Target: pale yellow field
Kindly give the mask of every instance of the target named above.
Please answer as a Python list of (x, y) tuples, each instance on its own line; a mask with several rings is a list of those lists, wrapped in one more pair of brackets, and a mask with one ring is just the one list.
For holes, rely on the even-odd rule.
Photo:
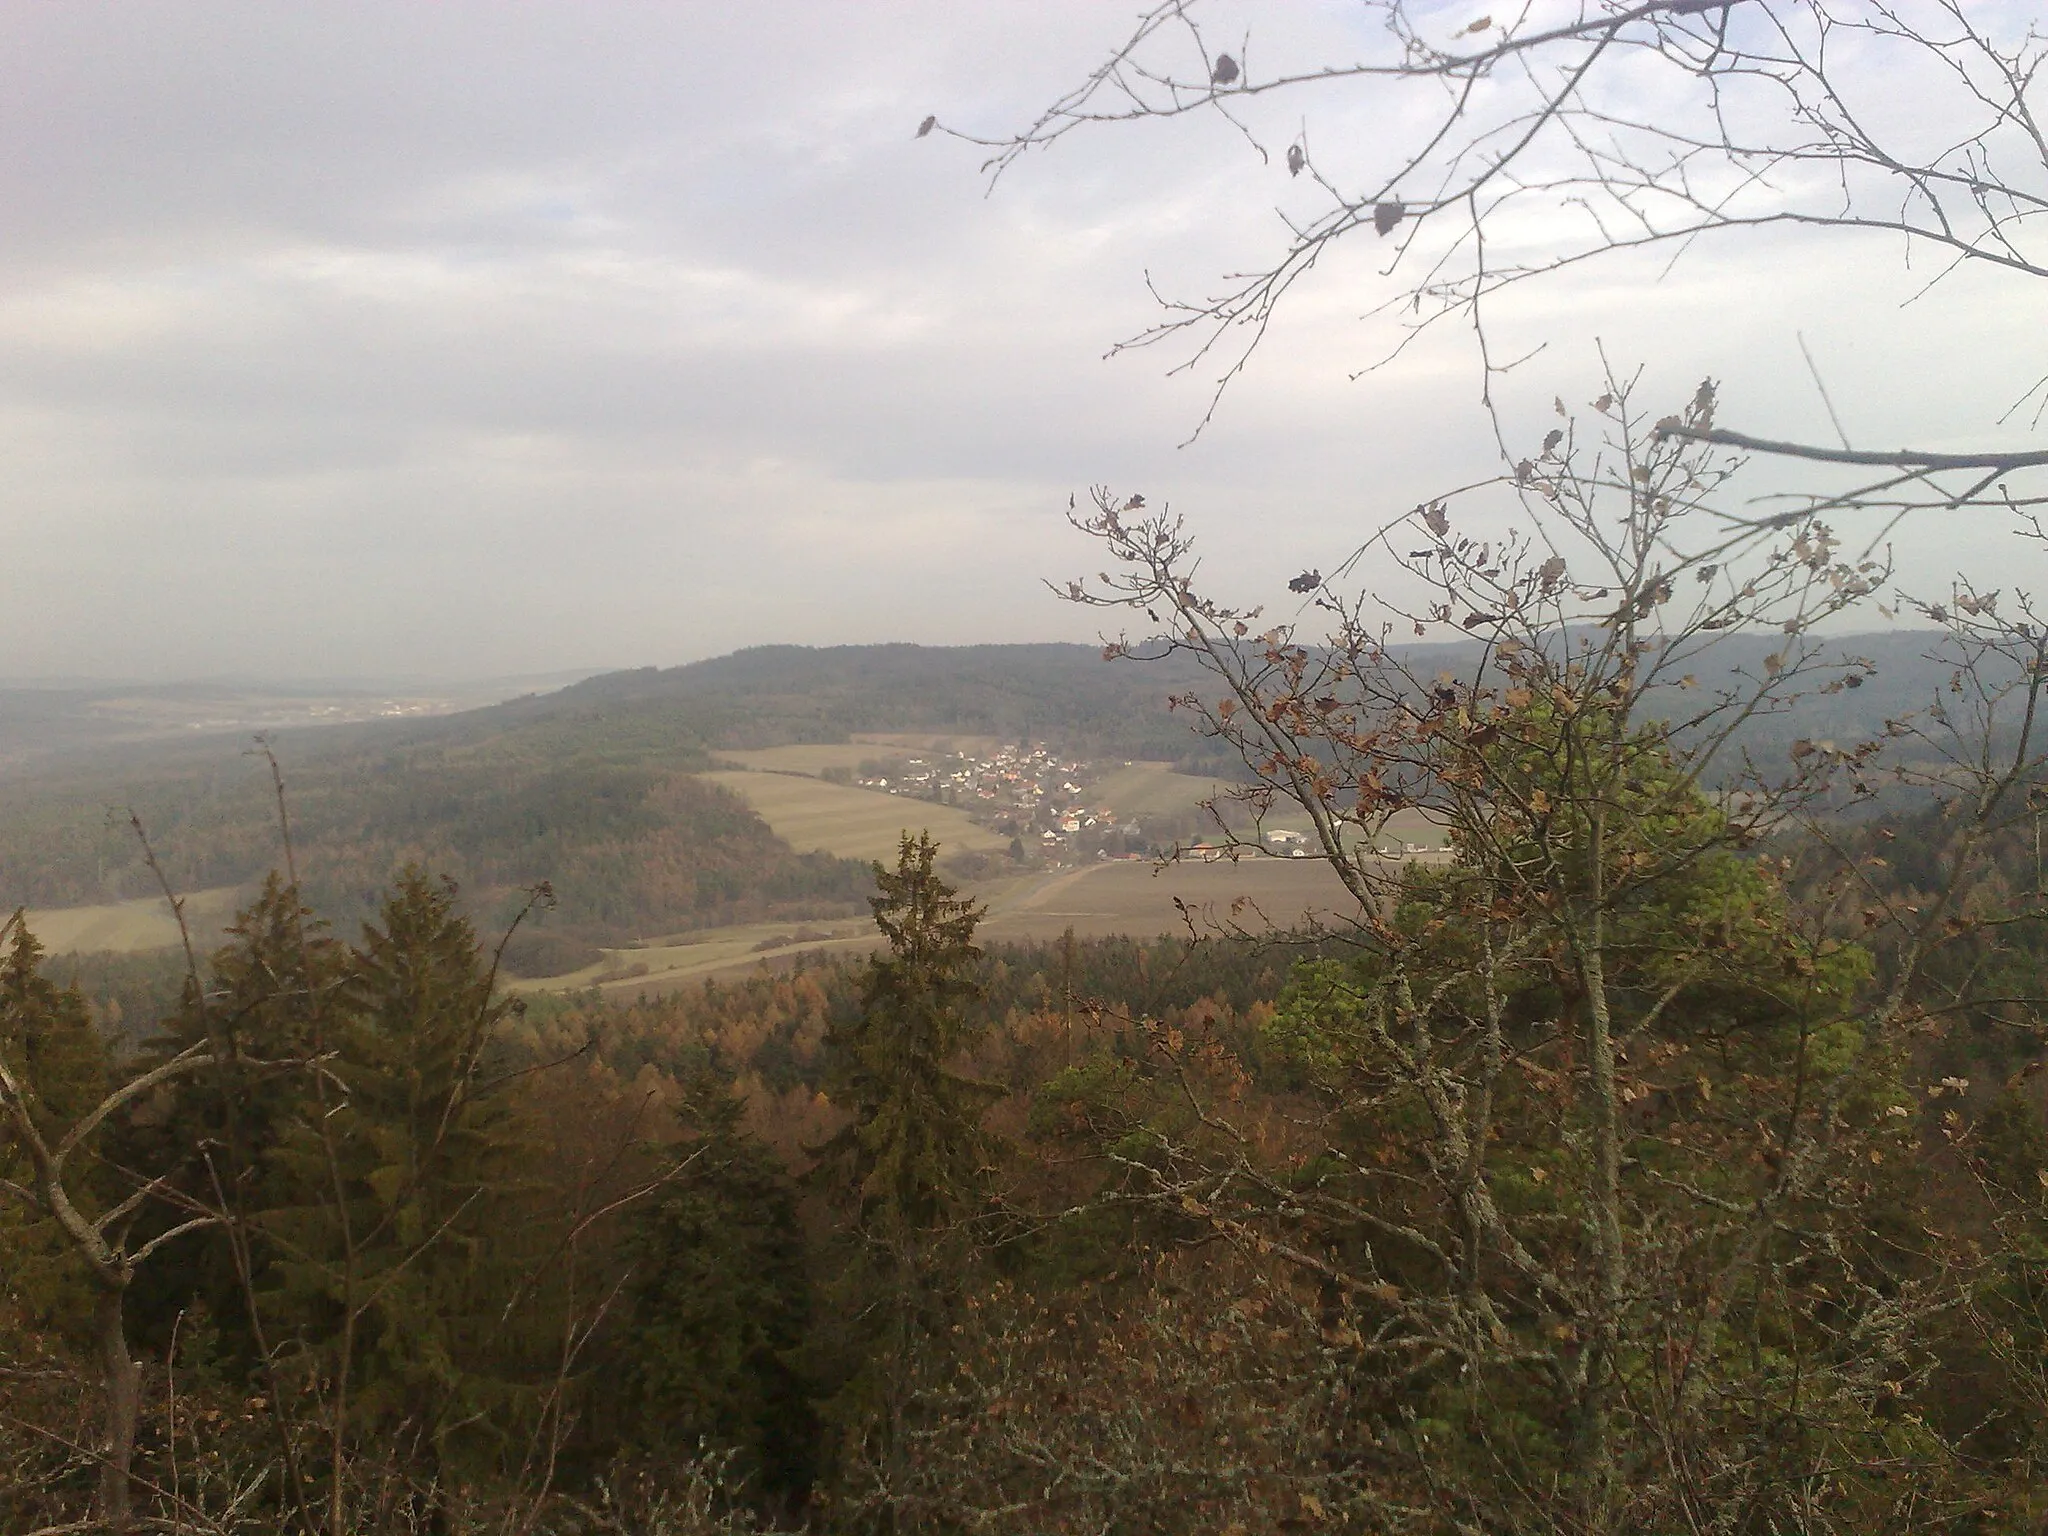
[[(1290, 927), (1310, 918), (1341, 921), (1350, 899), (1327, 867), (1317, 861), (1249, 857), (1237, 863), (1177, 865), (1160, 872), (1149, 862), (1110, 862), (1064, 872), (1023, 876), (970, 889), (989, 909), (977, 935), (984, 944), (1056, 939), (1070, 928), (1081, 938), (1115, 935), (1180, 936), (1201, 935)], [(520, 991), (597, 989), (612, 996), (654, 995), (715, 977), (786, 963), (799, 954), (859, 955), (880, 946), (880, 936), (867, 919), (837, 919), (706, 930), (679, 942), (608, 951), (604, 962), (568, 976), (511, 983)]]
[(703, 774), (702, 779), (725, 787), (745, 798), (779, 836), (800, 852), (821, 850), (843, 857), (894, 862), (901, 832), (927, 830), (946, 852), (1006, 850), (1010, 839), (975, 825), (962, 810), (880, 792), (836, 785), (788, 773), (728, 771)]
[[(1189, 812), (1213, 796), (1222, 802), (1233, 824), (1243, 828), (1243, 810), (1229, 805), (1224, 783), (1175, 772), (1169, 763), (1137, 762), (1107, 773), (1086, 792), (1089, 804), (1106, 805), (1121, 818)], [(1416, 810), (1404, 810), (1395, 814), (1385, 834), (1424, 848), (1442, 845), (1442, 831)], [(1311, 824), (1305, 812), (1294, 804), (1281, 799), (1262, 820), (1266, 830), (1309, 831)]]
[(994, 897), (980, 935), (991, 942), (1055, 938), (1071, 926), (1077, 936), (1187, 934), (1191, 917), (1199, 933), (1241, 928), (1254, 932), (1291, 927), (1341, 914), (1353, 904), (1342, 885), (1322, 861), (1252, 857), (1237, 862), (1183, 863), (1161, 869), (1148, 861), (1121, 861), (1085, 867), (1031, 883), (1027, 888)]
[[(101, 905), (28, 912), (29, 929), (49, 952), (105, 951), (130, 952), (169, 947), (181, 942), (168, 900), (157, 897)], [(233, 916), (242, 892), (233, 886), (195, 892), (185, 896), (186, 919), (196, 939), (210, 943)]]
[[(1392, 839), (1420, 848), (1442, 848), (1445, 842), (1443, 828), (1419, 811), (1405, 809), (1394, 812), (1379, 836), (1378, 845), (1383, 851)], [(1263, 828), (1268, 831), (1284, 829), (1312, 833), (1313, 825), (1307, 814), (1298, 805), (1282, 800), (1264, 817)], [(1356, 848), (1362, 839), (1354, 828), (1346, 834), (1346, 847)], [(1239, 834), (1249, 840), (1250, 834), (1247, 829)]]
[(659, 993), (715, 975), (742, 972), (801, 953), (864, 952), (881, 942), (872, 922), (861, 918), (743, 925), (699, 931), (679, 940), (606, 951), (603, 961), (568, 975), (508, 982), (508, 991), (521, 992), (598, 990), (612, 997)]

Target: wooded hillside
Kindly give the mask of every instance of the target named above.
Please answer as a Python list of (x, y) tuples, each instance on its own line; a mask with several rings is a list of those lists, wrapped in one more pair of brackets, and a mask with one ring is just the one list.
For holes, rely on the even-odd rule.
[[(337, 915), (366, 912), (373, 892), (409, 859), (457, 877), (486, 923), (503, 920), (519, 889), (548, 880), (560, 905), (550, 923), (565, 934), (616, 941), (723, 922), (850, 911), (865, 877), (863, 867), (790, 851), (733, 796), (692, 778), (715, 750), (845, 740), (854, 732), (943, 732), (1050, 741), (1074, 755), (1177, 762), (1189, 772), (1239, 778), (1244, 764), (1194, 731), (1167, 699), (1207, 686), (1187, 659), (1110, 666), (1093, 647), (1056, 645), (937, 648), (906, 646), (762, 647), (682, 667), (606, 674), (546, 695), (434, 719), (337, 726), (277, 734), (306, 890), (319, 909)], [(241, 741), (221, 739), (72, 762), (64, 771), (0, 778), (0, 906), (70, 907), (155, 894), (126, 816), (140, 814), (173, 882), (183, 890), (248, 884), (281, 860), (269, 770)], [(1924, 659), (1924, 635), (1851, 636), (1839, 648), (1869, 660), (1855, 688), (1801, 699), (1796, 710), (1759, 713), (1744, 737), (1759, 751), (1782, 751), (1793, 739), (1867, 736), (1936, 696), (1947, 673)], [(1770, 641), (1735, 635), (1718, 647), (1706, 687), (1763, 667)], [(1414, 676), (1469, 669), (1478, 651), (1455, 644), (1395, 649)]]

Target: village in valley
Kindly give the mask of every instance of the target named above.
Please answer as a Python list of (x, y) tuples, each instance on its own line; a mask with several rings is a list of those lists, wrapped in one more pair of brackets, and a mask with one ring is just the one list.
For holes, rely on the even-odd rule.
[(1116, 809), (1088, 793), (1101, 775), (1094, 764), (1064, 756), (1046, 744), (1001, 746), (982, 756), (970, 750), (930, 751), (926, 755), (863, 763), (850, 780), (860, 787), (957, 807), (999, 834), (1015, 837), (1022, 846), (1037, 845), (1045, 852), (1083, 851), (1102, 858), (1143, 856), (1152, 850), (1135, 817), (1120, 822)]
[[(1181, 857), (1203, 861), (1243, 855), (1247, 842), (1259, 842), (1267, 853), (1296, 858), (1311, 856), (1309, 833), (1294, 826), (1243, 827), (1227, 799), (1218, 803), (1227, 824), (1239, 827), (1233, 839), (1203, 806), (1191, 800), (1172, 811), (1134, 812), (1111, 779), (1161, 766), (1128, 762), (1101, 764), (1065, 754), (1044, 743), (952, 748), (936, 743), (920, 755), (866, 760), (843, 776), (843, 781), (865, 789), (956, 807), (993, 832), (1014, 839), (1014, 856), (1034, 849), (1043, 860), (1056, 863), (1158, 858), (1177, 848)], [(1385, 851), (1399, 857), (1423, 850), (1398, 839), (1387, 839)]]

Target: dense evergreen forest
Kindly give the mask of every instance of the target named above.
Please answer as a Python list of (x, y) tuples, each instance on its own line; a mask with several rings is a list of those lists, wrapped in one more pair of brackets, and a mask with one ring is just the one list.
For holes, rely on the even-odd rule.
[[(1743, 735), (1800, 776), (1775, 799), (1696, 771), (1714, 736), (1576, 648), (1344, 653), (1233, 647), (1208, 682), (1301, 734), (1302, 753), (1262, 758), (1231, 707), (1186, 706), (1252, 798), (1304, 762), (1325, 777), (1300, 798), (1367, 832), (1430, 784), (1453, 833), (1450, 865), (1378, 865), (1341, 826), (1318, 844), (1360, 898), (1328, 931), (978, 948), (976, 918), (916, 841), (893, 870), (794, 855), (742, 806), (689, 775), (715, 744), (836, 731), (805, 653), (749, 653), (707, 670), (771, 703), (755, 736), (674, 703), (658, 675), (624, 674), (495, 716), (354, 734), (287, 775), (296, 886), (273, 872), (217, 947), (183, 961), (43, 956), (30, 917), (10, 923), (1, 975), (0, 1433), (6, 1529), (166, 1526), (213, 1532), (1280, 1529), (1523, 1530), (1549, 1497), (1618, 1510), (1635, 1530), (1738, 1504), (1757, 1531), (1818, 1498), (1835, 1519), (2017, 1533), (2036, 1523), (2048, 1421), (2048, 1128), (2038, 976), (2048, 959), (2033, 769), (1982, 791), (1891, 715), (1929, 676), (1848, 645), (1808, 664), (1820, 686)], [(642, 1000), (505, 994), (500, 940), (543, 880), (595, 930), (871, 903), (887, 949)], [(194, 765), (136, 811), (186, 879), (226, 881), (279, 849), (278, 794), (259, 753), (235, 793)], [(1395, 734), (1366, 738), (1350, 712), (1298, 705), (1316, 668), (1372, 666)], [(2039, 684), (1997, 658), (1950, 672), (1998, 698)], [(1882, 796), (1872, 752), (1814, 739), (1829, 728), (1898, 741)], [(837, 657), (827, 692), (859, 695), (863, 666)], [(99, 858), (140, 857), (133, 830), (113, 825)], [(33, 829), (64, 867), (59, 816)], [(1739, 646), (1714, 687), (1758, 669)]]
[[(604, 762), (596, 750), (565, 761), (530, 761), (511, 749), (467, 752), (417, 747), (319, 758), (291, 777), (293, 832), (307, 860), (307, 893), (325, 910), (352, 916), (371, 908), (383, 883), (409, 862), (423, 861), (462, 879), (480, 921), (500, 927), (541, 881), (552, 886), (557, 916), (549, 931), (570, 938), (623, 938), (760, 918), (855, 911), (867, 874), (857, 862), (791, 851), (740, 798), (691, 774), (631, 760)], [(268, 865), (279, 845), (277, 806), (260, 761), (149, 782), (123, 804), (147, 832), (179, 890), (244, 884)], [(16, 804), (5, 828), (11, 899), (20, 905), (54, 907), (149, 894), (155, 880), (143, 842), (126, 816), (95, 809), (71, 793)]]
[[(213, 1532), (916, 1530), (1494, 1529), (1571, 1472), (1579, 1429), (1544, 1398), (1572, 1388), (1542, 1362), (1584, 1358), (1570, 1297), (1588, 1149), (1573, 1065), (1549, 1020), (1573, 1005), (1560, 953), (1499, 975), (1514, 1061), (1493, 1083), (1487, 1189), (1526, 1244), (1532, 1280), (1503, 1287), (1492, 1340), (1448, 1356), (1427, 1329), (1458, 1294), (1454, 1255), (1473, 1218), (1432, 1190), (1428, 1100), (1391, 1092), (1373, 1007), (1388, 979), (1386, 947), (1359, 933), (975, 947), (976, 911), (935, 873), (930, 843), (908, 843), (871, 898), (888, 950), (631, 1002), (568, 994), (508, 1003), (449, 882), (409, 869), (348, 941), (275, 876), (155, 1027), (116, 1049), (18, 924), (0, 966), (0, 1055), (16, 1119), (0, 1171), (20, 1197), (0, 1212), (0, 1525), (58, 1529), (124, 1502), (121, 1522)], [(1618, 1419), (1654, 1451), (1674, 1370), (1699, 1374), (1720, 1435), (1770, 1461), (1822, 1453), (1830, 1502), (1880, 1519), (1907, 1489), (1926, 1529), (2033, 1530), (2048, 1447), (2048, 1138), (2039, 1014), (2010, 984), (2048, 962), (2030, 834), (1994, 838), (1966, 922), (1911, 979), (1880, 926), (1839, 914), (1814, 931), (1794, 911), (1829, 908), (1826, 870), (1768, 847), (1655, 881), (1628, 903), (1614, 996), (1662, 1003), (1626, 1048), (1630, 1219), (1673, 1271), (1629, 1298), (1644, 1331), (1625, 1343)], [(1673, 1217), (1692, 1198), (1742, 1208), (1784, 1154), (1784, 1094), (1840, 1093), (1824, 1189), (1775, 1233), (1771, 1286), (1739, 1294), (1708, 1344), (1684, 1294), (1732, 1256)], [(1473, 930), (1442, 926), (1484, 864), (1469, 844), (1453, 866), (1406, 873), (1392, 925), (1421, 933), (1454, 987)], [(1886, 853), (1881, 901), (1928, 901), (1956, 817), (1930, 808), (1856, 833)], [(1902, 979), (1923, 1022), (1905, 1051), (1859, 1062), (1843, 1025)], [(1814, 1493), (1812, 1471), (1732, 1484), (1758, 1514)], [(1448, 1047), (1467, 1001), (1431, 1004)], [(143, 1006), (135, 976), (86, 979)]]

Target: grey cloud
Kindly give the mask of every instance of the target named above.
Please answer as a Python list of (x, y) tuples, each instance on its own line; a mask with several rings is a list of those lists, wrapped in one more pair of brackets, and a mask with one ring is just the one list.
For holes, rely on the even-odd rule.
[[(1165, 377), (1170, 354), (1100, 355), (1151, 318), (1140, 275), (1190, 293), (1272, 248), (1274, 204), (1305, 195), (1220, 123), (1082, 137), (1024, 163), (989, 197), (972, 148), (911, 132), (927, 111), (975, 131), (1013, 128), (1096, 61), (1124, 19), (1092, 4), (436, 5), (54, 7), (0, 6), (0, 442), (11, 471), (0, 531), (17, 551), (0, 632), (0, 672), (505, 671), (675, 661), (763, 640), (1086, 638), (1095, 626), (1041, 589), (1089, 560), (1059, 515), (1068, 494), (1102, 478), (1188, 509), (1226, 574), (1258, 595), (1342, 551), (1381, 515), (1492, 466), (1468, 342), (1446, 330), (1390, 372), (1351, 382), (1387, 335), (1364, 326), (1377, 254), (1360, 248), (1303, 291), (1201, 442), (1177, 450), (1206, 404), (1206, 376)], [(1896, 253), (1874, 249), (1820, 275), (1778, 269), (1768, 244), (1536, 291), (1502, 324), (1543, 353), (1514, 383), (1533, 423), (1555, 392), (1589, 397), (1596, 334), (1680, 396), (1711, 370), (1775, 421), (1814, 414), (1790, 339), (1797, 324), (1847, 372), (1839, 394), (1872, 433), (1934, 411), (1943, 430), (1968, 430), (2006, 380), (1946, 379), (1932, 407), (1924, 375), (1953, 365), (1955, 334), (1991, 330), (1965, 289), (1893, 321), (1924, 378), (1886, 381), (1855, 370), (1871, 315), (1901, 297)], [(1303, 58), (1347, 50), (1363, 11), (1338, 5), (1251, 15)], [(1333, 93), (1316, 130), (1331, 151), (1371, 143), (1373, 112)]]

